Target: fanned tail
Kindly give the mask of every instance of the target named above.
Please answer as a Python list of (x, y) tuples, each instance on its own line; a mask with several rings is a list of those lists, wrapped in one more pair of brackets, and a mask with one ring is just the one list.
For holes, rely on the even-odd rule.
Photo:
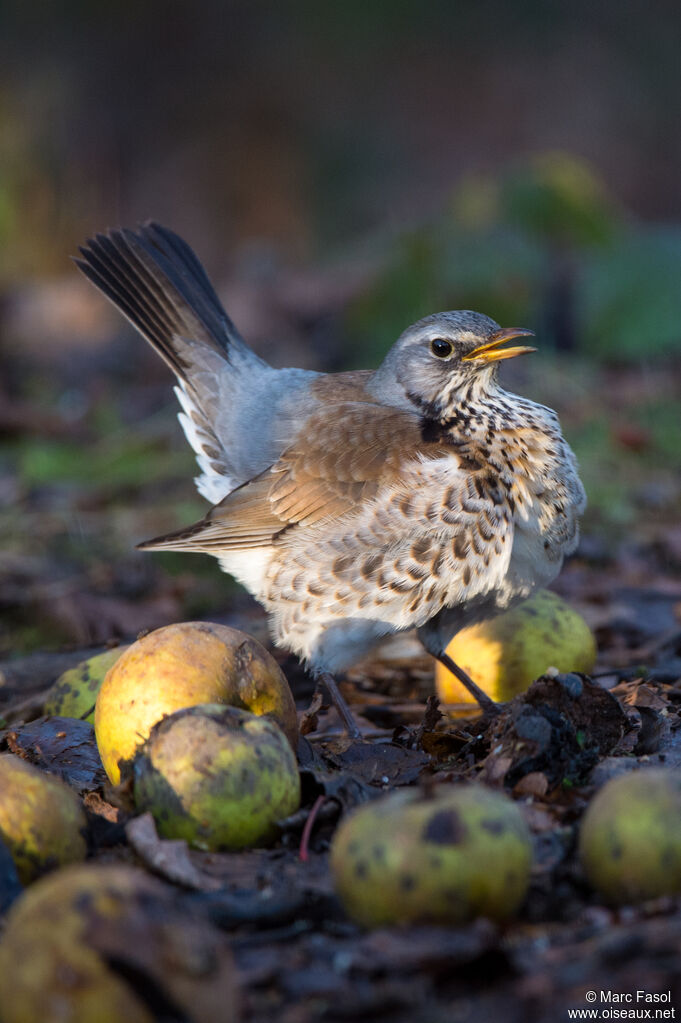
[(201, 474), (196, 481), (200, 493), (215, 504), (249, 475), (241, 467), (242, 453), (233, 437), (239, 428), (240, 396), (270, 368), (247, 346), (224, 309), (208, 277), (194, 252), (176, 233), (150, 221), (136, 231), (120, 228), (96, 235), (83, 246), (75, 263), (153, 346), (179, 379), (176, 393), (182, 409), (178, 416), (190, 445), (195, 451)]
[(153, 222), (148, 222), (135, 231), (123, 228), (96, 235), (80, 248), (81, 258), (74, 259), (80, 269), (152, 344), (181, 380), (186, 381), (191, 362), (187, 349), (187, 342), (204, 344), (229, 361), (232, 349), (237, 348), (241, 357), (260, 362), (247, 346), (225, 311), (205, 271), (190, 246), (171, 230)]

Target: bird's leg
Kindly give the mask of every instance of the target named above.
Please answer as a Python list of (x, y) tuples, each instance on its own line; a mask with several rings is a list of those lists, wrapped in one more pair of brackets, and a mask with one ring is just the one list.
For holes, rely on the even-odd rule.
[(495, 715), (500, 713), (501, 707), (487, 695), (470, 677), (463, 669), (459, 667), (445, 651), (441, 651), (438, 653), (433, 654), (440, 663), (456, 677), (472, 695), (478, 703), (483, 712), (489, 715)]
[(463, 669), (458, 666), (446, 652), (446, 645), (440, 638), (442, 634), (452, 636), (457, 629), (446, 625), (446, 618), (444, 624), (440, 621), (441, 615), (435, 617), (418, 629), (418, 636), (426, 650), (456, 677), (473, 696), (484, 713), (491, 716), (500, 713), (500, 708), (470, 677)]
[(320, 683), (324, 684), (340, 716), (349, 738), (354, 739), (360, 738), (361, 734), (353, 715), (346, 701), (340, 692), (337, 682), (331, 673), (323, 671), (317, 674), (317, 687)]

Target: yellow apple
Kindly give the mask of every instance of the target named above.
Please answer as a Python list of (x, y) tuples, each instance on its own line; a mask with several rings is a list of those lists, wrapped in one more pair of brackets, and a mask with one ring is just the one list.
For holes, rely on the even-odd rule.
[(134, 798), (138, 809), (151, 811), (163, 838), (182, 839), (203, 850), (220, 851), (267, 844), (277, 836), (277, 823), (296, 811), (300, 804), (300, 779), (296, 759), (282, 730), (270, 719), (230, 707), (213, 704), (197, 706), (178, 711), (155, 725), (147, 742), (138, 752), (134, 761)]
[(276, 662), (258, 642), (243, 632), (213, 623), (191, 622), (167, 626), (151, 633), (131, 645), (108, 672), (97, 697), (95, 712), (95, 733), (103, 764), (110, 780), (117, 784), (120, 779), (120, 762), (133, 757), (139, 745), (146, 740), (154, 724), (175, 711), (199, 704), (216, 703), (232, 706), (272, 718), (281, 728), (294, 749), (297, 742), (297, 719), (294, 701), (286, 679)]
[(477, 784), (453, 785), (442, 784), (426, 795), (417, 788), (404, 789), (360, 807), (343, 820), (333, 839), (330, 859), (335, 888), (350, 917), (367, 927), (416, 922), (464, 924), (480, 914), (499, 921), (512, 917), (523, 901), (528, 889), (532, 856), (530, 835), (518, 808), (508, 797)]
[(122, 646), (107, 650), (82, 661), (73, 668), (67, 670), (57, 679), (49, 692), (45, 702), (44, 711), (46, 715), (79, 718), (94, 724), (94, 707), (99, 690), (106, 674), (128, 647)]
[[(447, 653), (494, 701), (503, 702), (526, 690), (533, 681), (552, 666), (563, 672), (574, 671), (588, 673), (593, 669), (597, 653), (595, 639), (585, 620), (559, 596), (549, 591), (539, 590), (528, 600), (507, 612), (461, 630), (448, 645)], [(436, 666), (436, 689), (440, 700), (446, 704), (476, 702), (468, 691), (439, 661)]]
[(58, 778), (48, 774), (13, 754), (1, 754), (0, 759), (0, 835), (12, 855), (21, 881), (26, 885), (42, 874), (61, 865), (84, 859), (87, 851), (85, 833), (87, 824), (81, 801), (73, 790)]
[(607, 782), (594, 796), (585, 813), (580, 830), (579, 855), (587, 878), (609, 904), (620, 905), (668, 895), (681, 894), (681, 772), (677, 770), (645, 768), (630, 771)]

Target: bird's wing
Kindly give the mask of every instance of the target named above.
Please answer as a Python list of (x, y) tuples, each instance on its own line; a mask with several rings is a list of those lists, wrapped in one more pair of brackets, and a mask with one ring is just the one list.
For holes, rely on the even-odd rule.
[[(331, 533), (337, 540), (336, 578), (363, 572), (367, 582), (383, 584), (380, 571), (411, 571), (416, 581), (442, 573), (460, 578), (462, 590), (476, 589), (475, 578), (499, 578), (505, 571), (510, 557), (512, 518), (505, 491), (481, 458), (477, 461), (469, 443), (465, 457), (459, 458), (450, 444), (423, 440), (418, 416), (380, 406), (351, 401), (309, 416), (293, 443), (270, 469), (231, 494), (193, 527), (142, 545), (147, 549), (201, 551), (223, 557), (232, 552), (284, 543), (292, 549), (297, 539), (317, 546)], [(398, 539), (403, 554), (398, 552), (392, 538)], [(344, 556), (344, 541), (348, 541), (348, 556)]]
[(360, 402), (346, 402), (324, 409), (309, 416), (294, 442), (272, 468), (269, 499), (273, 512), (288, 524), (310, 525), (325, 519), (337, 519), (352, 512), (361, 503), (370, 502), (387, 482), (399, 476), (406, 454), (424, 447), (417, 417), (399, 410)]
[(204, 519), (188, 528), (141, 545), (145, 549), (203, 550), (211, 552), (269, 545), (284, 530), (349, 514), (362, 502), (374, 497), (382, 482), (399, 472), (399, 466), (404, 450), (420, 443), (419, 419), (404, 412), (362, 402), (337, 403), (307, 416), (293, 443), (271, 467), (234, 491), (212, 508)]

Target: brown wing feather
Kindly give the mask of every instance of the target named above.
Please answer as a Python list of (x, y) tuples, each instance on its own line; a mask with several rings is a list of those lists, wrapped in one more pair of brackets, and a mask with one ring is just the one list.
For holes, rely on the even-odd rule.
[(324, 519), (336, 519), (351, 512), (359, 502), (373, 498), (381, 486), (389, 484), (399, 476), (400, 466), (407, 455), (430, 450), (436, 445), (422, 442), (418, 419), (408, 413), (362, 402), (346, 402), (309, 416), (291, 446), (271, 468), (230, 494), (194, 526), (140, 545), (143, 549), (165, 549), (215, 552), (269, 546), (278, 534), (299, 524), (308, 525)]
[(399, 475), (400, 466), (407, 454), (415, 454), (418, 449), (433, 447), (422, 442), (417, 418), (405, 412), (361, 403), (346, 403), (334, 407), (331, 415), (325, 411), (310, 416), (292, 446), (271, 469), (274, 479), (269, 497), (273, 511), (289, 522), (316, 522), (323, 518), (337, 518), (351, 511), (358, 502), (372, 498), (380, 486)]
[(140, 549), (149, 550), (202, 551), (214, 554), (223, 549), (244, 549), (269, 546), (278, 532), (285, 528), (285, 524), (272, 510), (267, 497), (272, 481), (268, 471), (234, 491), (220, 503), (214, 506), (202, 520), (188, 527), (137, 545)]

